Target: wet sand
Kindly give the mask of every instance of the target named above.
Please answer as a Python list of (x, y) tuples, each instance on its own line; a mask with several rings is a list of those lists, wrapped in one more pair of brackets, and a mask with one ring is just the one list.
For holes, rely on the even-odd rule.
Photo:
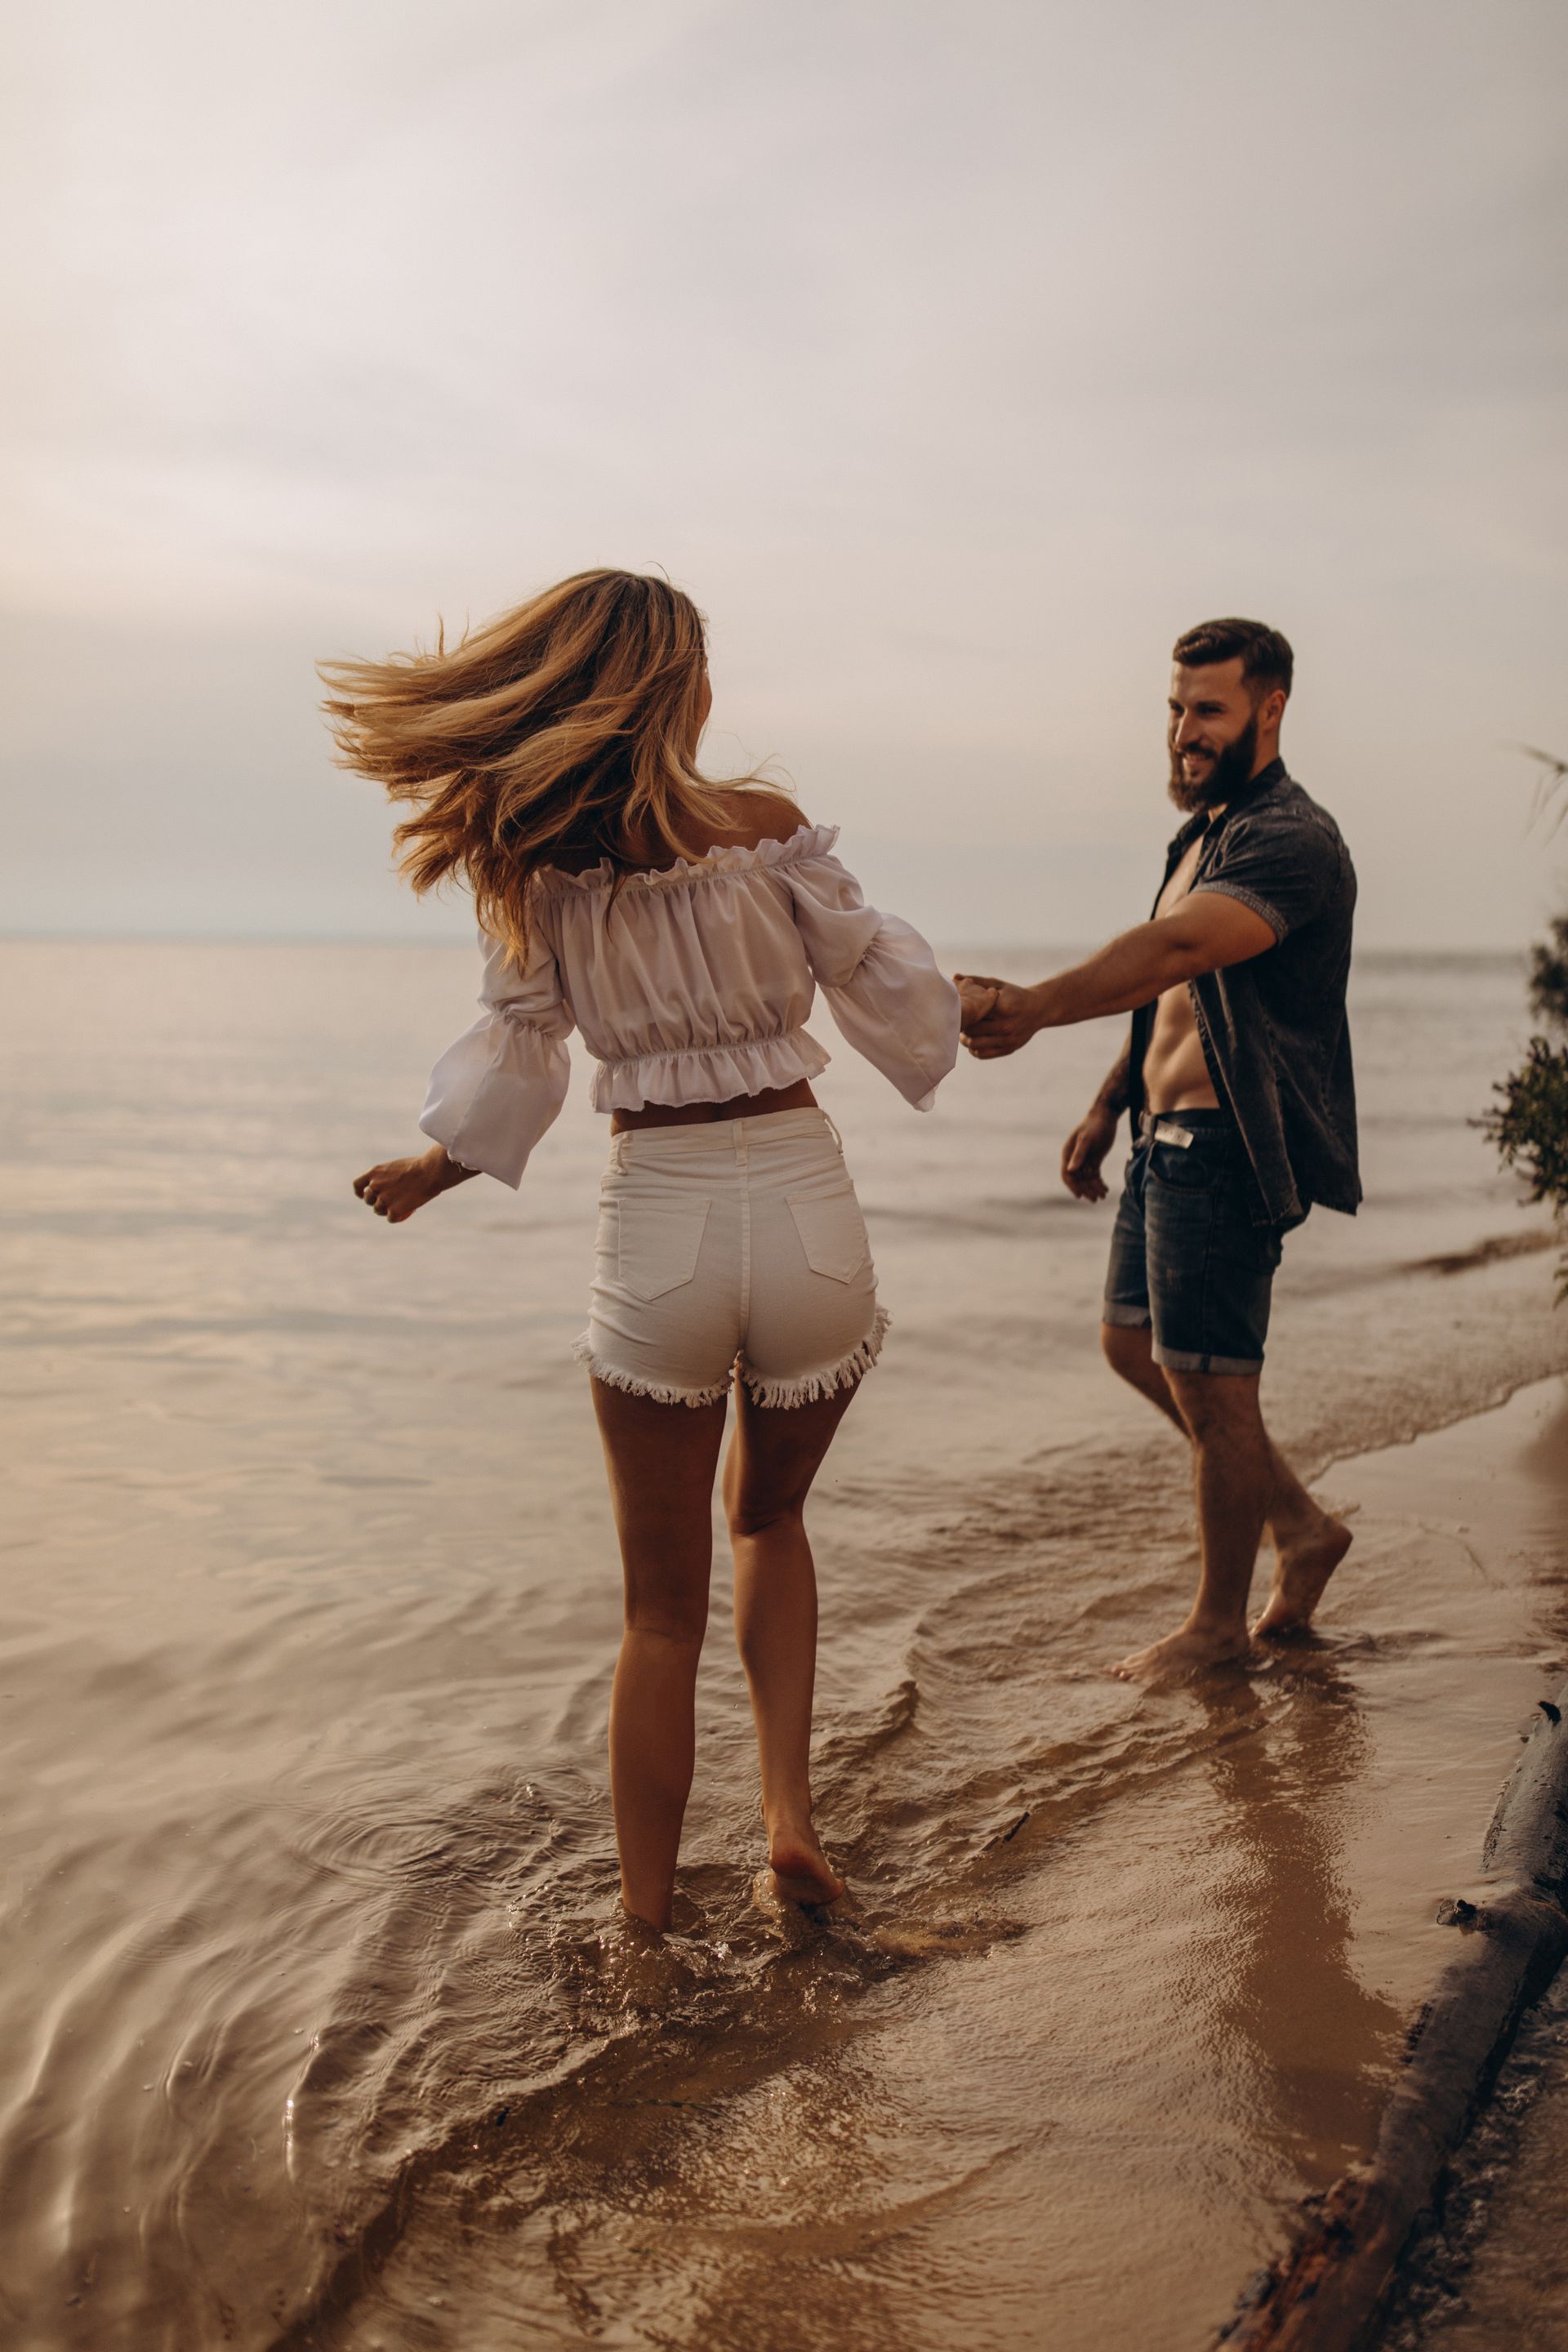
[(813, 1505), (825, 1612), (817, 1769), (824, 1832), (854, 1885), (858, 1916), (818, 1925), (758, 1908), (754, 1753), (719, 1577), (677, 1937), (652, 1954), (618, 1928), (601, 1747), (618, 1595), (591, 1415), (565, 1351), (580, 1322), (602, 1134), (575, 1098), (519, 1200), (477, 1185), (392, 1237), (349, 1200), (347, 1175), (403, 1137), (424, 1062), (468, 1014), (469, 962), (432, 951), (6, 950), (28, 1059), (13, 1055), (0, 1255), (11, 1309), (0, 1339), (6, 1423), (0, 1911), (0, 2338), (29, 2352), (571, 2346), (1105, 2348), (1204, 2345), (1300, 2195), (1366, 2148), (1405, 2024), (1444, 1953), (1436, 1900), (1462, 1890), (1523, 1716), (1562, 1667), (1560, 1396), (1568, 1338), (1532, 1219), (1468, 1123), (1512, 1046), (1518, 971), (1463, 959), (1370, 964), (1358, 1014), (1370, 1201), (1361, 1220), (1312, 1220), (1287, 1254), (1267, 1388), (1277, 1433), (1358, 1527), (1317, 1644), (1197, 1694), (1131, 1692), (1104, 1665), (1175, 1620), (1194, 1572), (1181, 1448), (1099, 1363), (1094, 1335), (1106, 1223), (1058, 1195), (1051, 1165), (1113, 1042), (1075, 1034), (1001, 1088), (968, 1066), (938, 1117), (916, 1122), (843, 1056), (823, 1087), (860, 1178), (895, 1331)]

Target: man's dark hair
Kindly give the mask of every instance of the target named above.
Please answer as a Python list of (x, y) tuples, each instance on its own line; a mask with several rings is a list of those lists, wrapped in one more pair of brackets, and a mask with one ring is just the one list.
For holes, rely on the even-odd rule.
[(1203, 667), (1241, 657), (1243, 681), (1253, 687), (1255, 703), (1268, 690), (1279, 686), (1289, 698), (1293, 679), (1293, 651), (1283, 634), (1257, 621), (1232, 617), (1205, 622), (1189, 630), (1176, 640), (1172, 659), (1185, 667)]

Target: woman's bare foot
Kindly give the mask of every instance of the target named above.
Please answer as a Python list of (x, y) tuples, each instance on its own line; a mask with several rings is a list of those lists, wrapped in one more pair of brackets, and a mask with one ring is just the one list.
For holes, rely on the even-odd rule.
[(845, 1881), (832, 1870), (809, 1823), (804, 1828), (778, 1826), (771, 1831), (769, 1840), (770, 1889), (779, 1899), (810, 1906), (826, 1906), (838, 1901), (846, 1891)]
[(429, 1200), (469, 1178), (474, 1172), (451, 1160), (439, 1144), (426, 1152), (378, 1164), (353, 1180), (354, 1194), (390, 1223), (404, 1222)]
[(1319, 1526), (1300, 1540), (1280, 1549), (1270, 1600), (1251, 1630), (1256, 1637), (1284, 1637), (1305, 1631), (1331, 1578), (1353, 1541), (1352, 1530), (1325, 1513)]
[(1110, 1671), (1120, 1679), (1151, 1684), (1185, 1680), (1201, 1672), (1220, 1665), (1248, 1663), (1256, 1654), (1245, 1627), (1237, 1630), (1184, 1626), (1176, 1633), (1123, 1659)]

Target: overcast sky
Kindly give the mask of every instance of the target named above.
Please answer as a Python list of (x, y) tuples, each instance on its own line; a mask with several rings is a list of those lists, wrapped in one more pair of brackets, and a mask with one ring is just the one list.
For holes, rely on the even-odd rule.
[(1296, 772), (1342, 819), (1363, 876), (1363, 939), (1382, 944), (1518, 942), (1551, 901), (1553, 867), (1524, 834), (1531, 776), (1512, 743), (1568, 746), (1564, 660), (1568, 11), (1556, 0), (280, 0), (244, 12), (200, 0), (58, 0), (11, 15), (3, 78), (7, 341), (0, 587), (6, 672), (0, 929), (436, 936), (464, 919), (418, 910), (388, 877), (385, 808), (329, 764), (310, 664), (317, 654), (401, 646), (593, 562), (664, 567), (711, 616), (716, 694), (710, 768), (775, 758), (879, 894), (951, 942), (1091, 940), (1145, 914), (1164, 836), (1163, 703), (1172, 637), (1211, 613), (1250, 613), (1287, 630), (1300, 664), (1285, 745)]

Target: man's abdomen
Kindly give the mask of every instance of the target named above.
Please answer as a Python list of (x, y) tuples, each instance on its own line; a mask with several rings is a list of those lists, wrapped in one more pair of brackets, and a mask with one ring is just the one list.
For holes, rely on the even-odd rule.
[(1217, 1107), (1218, 1100), (1206, 1065), (1187, 986), (1184, 983), (1167, 991), (1159, 1000), (1142, 1067), (1143, 1099), (1150, 1111), (1160, 1111)]

